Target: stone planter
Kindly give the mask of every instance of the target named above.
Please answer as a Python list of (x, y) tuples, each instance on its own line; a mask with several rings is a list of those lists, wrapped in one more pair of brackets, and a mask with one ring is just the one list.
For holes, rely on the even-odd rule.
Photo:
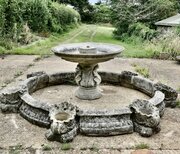
[(160, 124), (160, 116), (159, 109), (156, 107), (151, 103), (148, 102), (150, 101), (142, 100), (135, 100), (130, 106), (131, 111), (132, 109), (133, 115), (132, 113), (132, 118), (134, 125), (134, 127), (135, 131), (139, 133), (140, 135), (145, 136), (147, 137), (152, 135), (157, 132), (160, 131), (159, 122)]
[(154, 86), (155, 91), (158, 91), (156, 90), (163, 92), (165, 95), (165, 100), (164, 100), (166, 107), (175, 107), (176, 105), (176, 100), (178, 96), (178, 93), (172, 88), (168, 86), (161, 83), (156, 83)]
[(76, 114), (76, 107), (66, 102), (63, 102), (63, 103), (56, 105), (52, 106), (52, 107), (50, 110), (49, 117), (50, 115), (51, 124), (50, 128), (46, 134), (46, 137), (50, 140), (55, 140), (59, 141), (64, 142), (72, 141), (75, 136), (76, 136), (77, 132), (77, 126), (75, 118)]

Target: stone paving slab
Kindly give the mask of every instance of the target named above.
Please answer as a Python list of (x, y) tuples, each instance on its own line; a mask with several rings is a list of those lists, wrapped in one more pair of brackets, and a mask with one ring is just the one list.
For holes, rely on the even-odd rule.
[(24, 71), (33, 64), (33, 61), (37, 56), (17, 55), (9, 55), (11, 56), (6, 56), (4, 59), (0, 58), (0, 88), (1, 90), (1, 86), (5, 86), (5, 84), (8, 84), (14, 80), (14, 78), (15, 78), (23, 74)]

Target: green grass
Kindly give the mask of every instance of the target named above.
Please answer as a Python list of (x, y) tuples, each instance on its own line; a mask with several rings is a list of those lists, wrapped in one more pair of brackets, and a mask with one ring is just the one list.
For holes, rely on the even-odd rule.
[(141, 75), (146, 78), (149, 78), (150, 76), (149, 69), (144, 67), (142, 67), (134, 63), (132, 65), (135, 69), (135, 71)]
[(140, 144), (135, 145), (135, 149), (149, 149), (149, 145), (144, 143), (140, 143)]
[(80, 31), (84, 30), (85, 26), (84, 27), (83, 25), (78, 28), (73, 29), (66, 33), (62, 34), (52, 34), (50, 37), (43, 40), (41, 40), (37, 42), (32, 45), (25, 46), (23, 47), (19, 47), (12, 50), (8, 52), (5, 53), (10, 54), (18, 54), (35, 55), (45, 55), (52, 54), (51, 49), (53, 47), (59, 44), (64, 42), (69, 39), (70, 39)]
[(70, 143), (63, 143), (61, 146), (61, 150), (62, 150), (66, 151), (71, 149), (72, 148)]
[(47, 144), (43, 144), (42, 147), (43, 152), (44, 151), (48, 151), (52, 150), (51, 146)]
[(22, 145), (16, 145), (14, 146), (10, 146), (9, 149), (9, 154), (20, 154), (22, 149), (23, 149)]
[(125, 50), (122, 54), (123, 56), (128, 57), (141, 57), (141, 58), (145, 57), (149, 57), (149, 56), (143, 49), (141, 45), (135, 45), (128, 43), (130, 44), (123, 42), (121, 42), (121, 41), (114, 38), (113, 39), (113, 34), (114, 28), (112, 27), (104, 27), (100, 26), (97, 28), (97, 32), (93, 39), (94, 42), (99, 42), (110, 43), (120, 45), (124, 47), (125, 49)]
[(123, 51), (122, 56), (127, 57), (140, 57), (138, 58), (152, 57), (152, 52), (148, 52), (144, 49), (143, 44), (139, 43), (136, 44), (132, 43), (123, 42), (114, 38), (113, 39), (113, 34), (114, 28), (112, 27), (103, 26), (99, 25), (88, 25), (82, 24), (77, 28), (70, 30), (70, 31), (63, 34), (54, 34), (50, 35), (50, 37), (43, 40), (41, 40), (31, 45), (20, 47), (15, 48), (12, 50), (5, 53), (12, 54), (17, 54), (38, 55), (43, 55), (54, 54), (51, 52), (51, 48), (59, 44), (68, 43), (89, 42), (98, 42), (109, 43), (118, 45), (122, 45), (125, 49), (125, 51)]
[(148, 78), (150, 76), (149, 73), (149, 69), (148, 68), (140, 67), (136, 67), (135, 70), (137, 72), (146, 78)]
[(180, 92), (180, 85), (177, 89), (178, 92)]
[(180, 108), (180, 100), (177, 100), (176, 103), (176, 107), (179, 108)]

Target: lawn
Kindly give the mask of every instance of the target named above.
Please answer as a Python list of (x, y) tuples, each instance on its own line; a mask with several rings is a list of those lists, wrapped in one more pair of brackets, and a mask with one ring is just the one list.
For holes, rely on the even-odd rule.
[(138, 44), (128, 43), (122, 42), (113, 38), (113, 32), (114, 28), (112, 27), (103, 26), (97, 25), (88, 25), (82, 24), (77, 28), (70, 30), (70, 31), (63, 34), (53, 34), (48, 38), (43, 39), (31, 45), (20, 47), (14, 48), (13, 50), (6, 52), (9, 54), (36, 54), (41, 55), (48, 54), (52, 54), (51, 49), (53, 47), (59, 44), (67, 43), (86, 42), (100, 42), (116, 44), (125, 47), (125, 50), (122, 55), (126, 57), (150, 57), (152, 53), (147, 53), (143, 48), (143, 44)]

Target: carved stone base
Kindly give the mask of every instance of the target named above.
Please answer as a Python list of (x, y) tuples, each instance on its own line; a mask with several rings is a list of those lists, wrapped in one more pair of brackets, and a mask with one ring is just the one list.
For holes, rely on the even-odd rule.
[(48, 130), (45, 135), (46, 138), (51, 141), (58, 141), (62, 143), (65, 143), (73, 141), (73, 140), (77, 134), (78, 130), (78, 126), (76, 125), (73, 129), (66, 133), (62, 134), (54, 134), (51, 129), (48, 129)]
[(48, 140), (54, 140), (62, 142), (67, 142), (72, 141), (77, 134), (78, 127), (77, 123), (75, 119), (76, 113), (76, 107), (71, 104), (67, 102), (63, 102), (63, 103), (57, 105), (57, 104), (51, 107), (49, 115), (50, 116), (51, 124), (50, 128), (45, 135)]
[(157, 125), (157, 126), (153, 128), (149, 127), (146, 127), (135, 122), (134, 123), (134, 131), (139, 133), (141, 136), (145, 137), (149, 137), (153, 135), (154, 134), (158, 133), (161, 129), (160, 125)]
[(101, 81), (101, 78), (97, 71), (98, 67), (98, 65), (96, 64), (82, 65), (84, 64), (78, 64), (77, 68), (76, 69), (76, 75), (75, 80), (79, 87), (75, 93), (76, 97), (78, 97), (80, 99), (88, 100), (92, 100), (100, 98), (102, 95), (98, 87)]
[(88, 100), (92, 100), (99, 99), (102, 95), (100, 91), (100, 88), (98, 87), (87, 88), (83, 87), (78, 87), (78, 88), (75, 92), (75, 96), (81, 99)]

